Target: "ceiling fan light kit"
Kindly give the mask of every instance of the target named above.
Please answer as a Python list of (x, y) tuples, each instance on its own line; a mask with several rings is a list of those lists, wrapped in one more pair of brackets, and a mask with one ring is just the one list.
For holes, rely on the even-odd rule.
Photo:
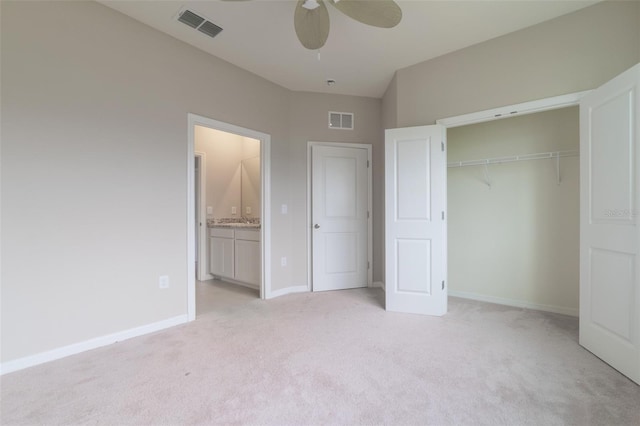
[(308, 10), (313, 10), (319, 7), (320, 7), (320, 5), (317, 0), (306, 0), (302, 5), (302, 7)]

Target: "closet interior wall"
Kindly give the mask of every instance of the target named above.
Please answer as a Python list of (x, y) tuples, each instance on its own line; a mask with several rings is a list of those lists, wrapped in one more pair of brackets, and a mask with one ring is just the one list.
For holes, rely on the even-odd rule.
[[(495, 164), (448, 168), (449, 295), (537, 309), (577, 316), (579, 299), (579, 156), (560, 157), (560, 183), (557, 178), (557, 159), (518, 161)], [(579, 152), (579, 129), (578, 106), (448, 129), (448, 163), (549, 152)]]

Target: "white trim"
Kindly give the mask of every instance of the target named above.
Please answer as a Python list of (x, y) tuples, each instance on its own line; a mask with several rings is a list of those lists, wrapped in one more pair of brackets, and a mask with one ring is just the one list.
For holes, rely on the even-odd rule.
[(188, 112), (187, 176), (187, 224), (188, 228), (187, 245), (187, 312), (189, 321), (194, 321), (196, 313), (195, 286), (195, 272), (192, 266), (195, 262), (194, 235), (195, 224), (194, 213), (194, 161), (195, 149), (194, 126), (199, 125), (251, 138), (260, 140), (261, 170), (261, 244), (262, 254), (260, 296), (263, 299), (271, 298), (271, 195), (270, 187), (271, 169), (271, 136), (265, 133), (204, 117)]
[(307, 213), (307, 262), (308, 266), (307, 271), (307, 291), (312, 291), (313, 287), (312, 285), (313, 279), (312, 271), (313, 265), (312, 242), (312, 156), (312, 146), (321, 146), (343, 148), (367, 149), (367, 159), (369, 166), (367, 169), (368, 189), (368, 210), (370, 213), (368, 219), (367, 259), (369, 267), (367, 273), (367, 287), (373, 287), (373, 241), (372, 237), (373, 225), (373, 207), (372, 203), (373, 197), (373, 187), (372, 171), (373, 167), (372, 160), (372, 144), (356, 143), (322, 142), (308, 141), (307, 145), (307, 203), (306, 207)]
[(198, 219), (203, 225), (198, 228), (199, 238), (198, 263), (197, 279), (201, 281), (213, 279), (213, 275), (210, 274), (208, 270), (208, 258), (207, 254), (208, 248), (208, 239), (206, 221), (207, 221), (206, 204), (204, 201), (206, 197), (206, 152), (194, 152), (195, 157), (200, 157), (199, 189), (200, 209)]
[(451, 117), (436, 120), (436, 123), (449, 128), (473, 124), (528, 114), (578, 105), (581, 98), (592, 91), (590, 90), (558, 96), (512, 105)]
[(449, 296), (503, 305), (529, 309), (577, 317), (579, 316), (579, 310), (574, 308), (570, 308), (552, 305), (539, 304), (518, 300), (498, 297), (466, 292), (455, 291), (449, 290)]
[(6, 374), (59, 359), (86, 351), (102, 347), (136, 337), (155, 332), (188, 322), (187, 315), (181, 315), (172, 318), (123, 331), (99, 337), (29, 356), (6, 362), (0, 364), (0, 375)]
[(260, 285), (236, 280), (228, 277), (224, 277), (214, 276), (212, 274), (213, 279), (227, 283), (233, 284), (239, 286), (255, 290), (260, 290)]
[(260, 295), (262, 299), (268, 299), (273, 297), (271, 283), (272, 278), (271, 271), (272, 264), (271, 261), (271, 136), (263, 133), (264, 139), (261, 139), (260, 149), (261, 161), (261, 238), (261, 247), (262, 253)]
[(378, 281), (374, 281), (372, 285), (373, 288), (380, 288), (384, 290), (385, 290), (385, 286), (384, 282)]
[(271, 292), (270, 296), (266, 299), (270, 299), (290, 294), (299, 293), (304, 293), (309, 292), (308, 286), (304, 285), (300, 286), (289, 287), (277, 290)]
[(188, 134), (187, 155), (186, 159), (187, 165), (187, 260), (187, 313), (188, 321), (195, 320), (196, 307), (195, 292), (195, 273), (194, 269), (195, 259), (195, 243), (194, 239), (195, 221), (194, 213), (195, 205), (195, 181), (194, 172), (195, 144), (194, 127), (193, 118), (188, 113)]

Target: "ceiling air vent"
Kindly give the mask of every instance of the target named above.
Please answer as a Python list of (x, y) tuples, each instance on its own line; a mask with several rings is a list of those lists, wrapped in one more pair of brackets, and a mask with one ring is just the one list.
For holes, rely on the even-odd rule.
[(353, 130), (354, 126), (353, 127), (354, 121), (354, 113), (334, 112), (329, 111), (329, 128), (334, 129), (342, 129)]
[(178, 14), (177, 20), (213, 38), (221, 32), (222, 28), (208, 20), (189, 10), (185, 9)]
[(213, 38), (214, 37), (223, 30), (222, 29), (222, 28), (213, 23), (209, 21), (206, 21), (196, 29), (200, 30), (199, 31)]
[(205, 22), (205, 19), (192, 12), (189, 10), (185, 10), (179, 15), (178, 19), (179, 21), (192, 27), (192, 28), (196, 28), (204, 22)]

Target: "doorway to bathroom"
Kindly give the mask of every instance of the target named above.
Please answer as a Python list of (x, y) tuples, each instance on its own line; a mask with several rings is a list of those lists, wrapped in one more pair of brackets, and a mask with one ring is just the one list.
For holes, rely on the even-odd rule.
[[(232, 290), (254, 295), (264, 299), (270, 297), (270, 194), (269, 190), (270, 174), (269, 154), (270, 150), (270, 135), (193, 114), (189, 114), (188, 157), (189, 230), (188, 255), (190, 264), (188, 282), (188, 313), (190, 321), (196, 318), (196, 311), (204, 305), (196, 302), (196, 295), (203, 297), (204, 283), (210, 286), (225, 286)], [(205, 293), (213, 297), (217, 294), (213, 291)]]

